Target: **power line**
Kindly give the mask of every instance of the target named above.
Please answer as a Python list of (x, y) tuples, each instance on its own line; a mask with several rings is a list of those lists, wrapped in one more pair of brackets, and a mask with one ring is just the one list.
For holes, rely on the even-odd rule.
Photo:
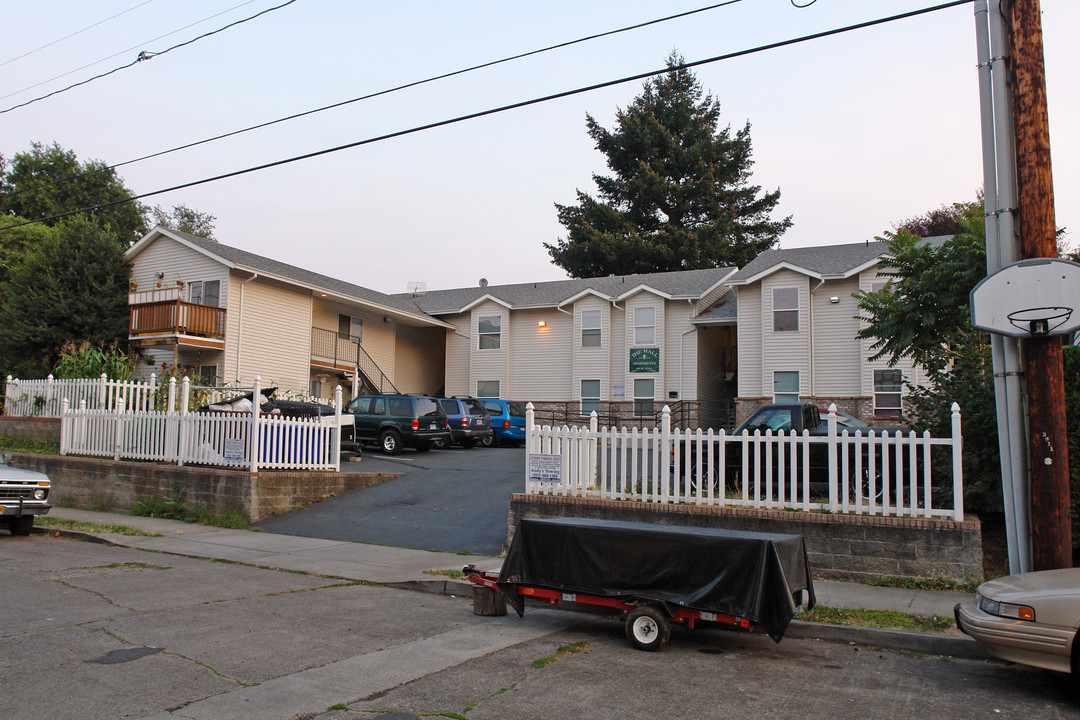
[(648, 72), (638, 74), (464, 115), (304, 154), (132, 196), (127, 198), (7, 226), (0, 226), (1, 230), (54, 220), (85, 212), (90, 212), (120, 204), (214, 182), (378, 142), (563, 98), (650, 78), (667, 73), (732, 59), (884, 24), (967, 4), (974, 0), (954, 0), (938, 5), (768, 44)]
[(310, 110), (305, 111), (160, 151), (104, 167), (13, 192), (9, 196), (35, 189), (46, 187), (81, 178), (94, 173), (104, 172), (135, 163), (280, 123), (381, 96), (455, 76), (596, 39), (629, 31), (681, 18), (738, 3), (743, 0), (725, 0), (725, 1), (697, 9), (579, 38), (500, 59), (445, 73)]
[(274, 7), (269, 8), (249, 17), (234, 22), (215, 30), (203, 34), (192, 39), (178, 44), (159, 52), (141, 51), (135, 60), (129, 63), (71, 85), (67, 87), (27, 101), (0, 111), (0, 114), (6, 113), (83, 85), (130, 67), (142, 61), (165, 54), (175, 49), (189, 45), (197, 41), (216, 34), (235, 26), (250, 21), (270, 12), (277, 10), (292, 4), (298, 0), (286, 0), (286, 2)]
[(130, 12), (155, 0), (144, 0), (144, 2), (113, 15), (53, 41), (0, 63), (0, 67), (23, 58), (61, 42)]

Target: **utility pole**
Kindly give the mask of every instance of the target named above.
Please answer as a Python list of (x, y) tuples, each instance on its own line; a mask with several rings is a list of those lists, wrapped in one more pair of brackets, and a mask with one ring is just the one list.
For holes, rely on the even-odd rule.
[[(1028, 440), (1031, 489), (1032, 568), (1038, 570), (1072, 567), (1068, 458), (1061, 337), (1031, 337), (1022, 341), (1026, 387), (1029, 399), (1029, 427)], [(1008, 3), (1017, 177), (1019, 246), (1021, 259), (1057, 257), (1056, 236), (1042, 34), (1039, 0), (1012, 0)]]

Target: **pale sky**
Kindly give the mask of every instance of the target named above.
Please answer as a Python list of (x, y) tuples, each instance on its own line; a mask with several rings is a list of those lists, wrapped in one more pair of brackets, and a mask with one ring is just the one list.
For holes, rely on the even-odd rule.
[[(431, 290), (475, 285), (482, 277), (495, 284), (563, 279), (542, 245), (565, 236), (553, 203), (573, 203), (576, 188), (595, 194), (591, 176), (608, 170), (586, 133), (585, 113), (613, 129), (615, 112), (642, 92), (639, 81), (351, 149), (144, 200), (169, 207), (179, 202), (217, 216), (215, 236), (224, 243), (387, 293), (405, 292), (408, 281), (424, 281)], [(292, 5), (62, 94), (0, 115), (0, 153), (9, 158), (35, 141), (59, 144), (80, 157), (113, 163), (455, 70), (712, 4), (706, 0), (517, 3), (373, 2), (338, 0), (299, 0)], [(721, 122), (737, 129), (750, 120), (754, 154), (753, 183), (782, 192), (776, 217), (791, 215), (795, 225), (781, 238), (781, 248), (861, 242), (942, 204), (973, 199), (982, 182), (973, 8), (967, 4), (932, 14), (696, 68), (701, 85), (721, 102)], [(432, 83), (118, 169), (127, 187), (138, 194), (529, 99), (662, 68), (672, 49), (695, 61), (936, 4), (928, 0), (821, 0), (802, 10), (787, 0), (743, 0), (737, 4)], [(156, 52), (279, 4), (282, 0), (0, 0), (4, 32), (0, 64), (0, 110), (132, 61), (141, 50)], [(1057, 223), (1080, 239), (1080, 80), (1070, 48), (1080, 27), (1080, 1), (1042, 0)], [(27, 55), (22, 55), (130, 8), (121, 16)], [(122, 54), (26, 91), (18, 91), (116, 53)], [(224, 11), (228, 12), (161, 39), (153, 39)]]

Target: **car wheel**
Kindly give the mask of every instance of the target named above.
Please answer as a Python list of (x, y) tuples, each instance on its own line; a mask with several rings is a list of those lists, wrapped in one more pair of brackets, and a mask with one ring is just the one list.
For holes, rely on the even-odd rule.
[(415, 444), (415, 448), (417, 452), (427, 452), (431, 450), (433, 446), (432, 442), (421, 441)]
[(442, 438), (437, 438), (432, 442), (434, 449), (445, 449), (448, 444), (446, 440)]
[(494, 433), (492, 433), (482, 438), (480, 442), (482, 446), (486, 447), (490, 447), (497, 444), (497, 442)]
[(27, 536), (31, 534), (34, 523), (34, 515), (25, 515), (20, 517), (10, 520), (10, 531), (12, 535), (23, 536)]
[(656, 608), (649, 606), (641, 606), (636, 608), (628, 615), (625, 625), (625, 633), (627, 638), (636, 649), (647, 651), (658, 651), (666, 645), (670, 638), (670, 625), (668, 619)]
[(400, 438), (396, 432), (392, 430), (384, 430), (379, 437), (379, 443), (382, 450), (385, 454), (392, 455), (400, 454), (402, 449)]

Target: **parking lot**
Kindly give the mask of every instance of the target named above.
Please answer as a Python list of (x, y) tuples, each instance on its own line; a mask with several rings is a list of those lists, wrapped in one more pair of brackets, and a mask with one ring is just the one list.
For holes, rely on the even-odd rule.
[(359, 462), (342, 463), (342, 472), (403, 473), (401, 477), (370, 487), (359, 489), (301, 509), (261, 521), (256, 526), (275, 533), (347, 541), (378, 543), (401, 547), (495, 555), (501, 551), (506, 540), (510, 493), (522, 491), (524, 484), (525, 454), (523, 449), (504, 447), (462, 449), (457, 447), (423, 453), (407, 450), (396, 456), (386, 456), (374, 448), (366, 448)]

